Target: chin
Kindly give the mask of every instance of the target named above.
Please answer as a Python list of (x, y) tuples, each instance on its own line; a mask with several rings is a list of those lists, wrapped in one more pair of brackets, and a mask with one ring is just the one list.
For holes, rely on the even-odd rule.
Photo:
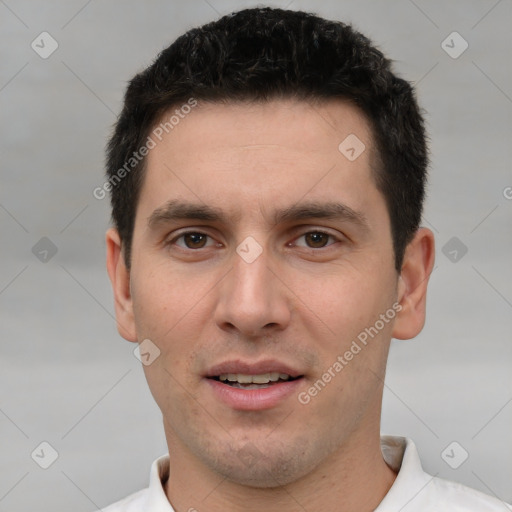
[(224, 450), (220, 450), (217, 457), (213, 456), (210, 460), (204, 462), (215, 472), (220, 474), (233, 483), (249, 487), (260, 488), (277, 488), (295, 482), (312, 470), (316, 464), (309, 461), (304, 450), (304, 444), (294, 447), (290, 445), (283, 447), (269, 446), (258, 449), (255, 444), (248, 442), (237, 450), (232, 446)]
[(275, 461), (270, 464), (266, 463), (261, 463), (252, 467), (240, 467), (239, 465), (216, 467), (215, 470), (220, 474), (233, 483), (244, 486), (263, 489), (278, 488), (292, 483), (300, 478), (295, 471), (290, 471), (286, 465), (279, 461)]

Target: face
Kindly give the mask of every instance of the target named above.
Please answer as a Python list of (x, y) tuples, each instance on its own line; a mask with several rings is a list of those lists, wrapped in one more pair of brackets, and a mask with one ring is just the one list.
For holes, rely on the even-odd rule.
[(371, 171), (372, 143), (368, 123), (356, 108), (339, 100), (312, 105), (305, 102), (280, 100), (261, 104), (200, 104), (166, 135), (148, 155), (146, 173), (136, 213), (130, 273), (121, 258), (111, 255), (110, 273), (117, 275), (117, 310), (121, 333), (132, 342), (147, 340), (161, 352), (144, 370), (152, 393), (163, 414), (170, 453), (238, 483), (265, 488), (295, 481), (379, 430), (383, 380), (390, 339), (400, 316), (401, 287), (394, 266), (390, 221), (382, 194), (377, 190)]

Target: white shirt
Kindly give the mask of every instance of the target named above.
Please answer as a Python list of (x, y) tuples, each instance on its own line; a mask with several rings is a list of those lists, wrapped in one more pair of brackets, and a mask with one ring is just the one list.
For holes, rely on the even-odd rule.
[[(501, 512), (512, 510), (512, 506), (461, 484), (431, 476), (423, 471), (416, 447), (412, 440), (408, 438), (391, 436), (381, 436), (381, 447), (384, 459), (389, 466), (398, 474), (392, 486), (380, 504), (374, 512)], [(103, 512), (175, 512), (164, 493), (163, 485), (169, 476), (169, 455), (164, 455), (153, 462), (150, 473), (150, 482), (149, 487), (133, 494), (122, 500), (107, 507)]]

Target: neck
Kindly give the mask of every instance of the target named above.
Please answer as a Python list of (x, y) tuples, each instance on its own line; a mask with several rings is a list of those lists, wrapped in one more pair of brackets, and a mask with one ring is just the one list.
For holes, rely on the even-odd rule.
[(248, 512), (264, 510), (268, 512), (294, 512), (298, 509), (311, 511), (338, 510), (345, 512), (373, 512), (387, 493), (395, 480), (396, 474), (384, 461), (380, 446), (380, 434), (378, 428), (376, 432), (358, 431), (352, 435), (312, 472), (286, 486), (271, 488), (259, 488), (244, 486), (226, 479), (207, 468), (197, 459), (185, 453), (182, 446), (172, 441), (172, 436), (168, 436), (170, 458), (170, 478), (165, 487), (166, 495), (177, 512), (184, 512), (195, 509), (199, 511), (204, 510), (211, 512)]

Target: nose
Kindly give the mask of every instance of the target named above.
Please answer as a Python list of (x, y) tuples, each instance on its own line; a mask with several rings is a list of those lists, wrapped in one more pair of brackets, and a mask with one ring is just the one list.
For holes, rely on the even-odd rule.
[(264, 250), (253, 262), (248, 262), (237, 254), (234, 255), (232, 269), (221, 282), (218, 290), (219, 296), (215, 312), (215, 322), (222, 330), (234, 332), (248, 338), (267, 336), (272, 332), (282, 330), (288, 326), (291, 316), (291, 307), (290, 292), (278, 275), (278, 271), (273, 269), (277, 266), (272, 264), (268, 252)]

